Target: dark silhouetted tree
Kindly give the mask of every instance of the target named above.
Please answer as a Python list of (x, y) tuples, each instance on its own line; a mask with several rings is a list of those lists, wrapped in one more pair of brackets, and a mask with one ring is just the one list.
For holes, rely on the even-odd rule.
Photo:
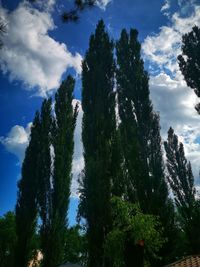
[(65, 242), (64, 253), (64, 261), (76, 264), (78, 263), (84, 265), (82, 266), (86, 266), (87, 258), (87, 241), (85, 233), (81, 227), (80, 225), (74, 225), (66, 230)]
[(0, 217), (0, 267), (14, 267), (15, 259), (14, 260), (16, 241), (16, 233), (15, 220), (15, 216), (14, 212), (8, 211), (4, 216)]
[[(183, 75), (188, 86), (192, 88), (198, 97), (200, 97), (200, 28), (196, 26), (192, 27), (192, 31), (182, 36), (182, 54), (178, 56), (178, 60), (180, 69)], [(200, 104), (197, 104), (196, 107), (197, 112), (200, 114)]]
[(116, 71), (119, 114), (121, 122), (120, 125), (122, 145), (127, 173), (127, 193), (128, 199), (132, 202), (140, 201), (139, 202), (143, 212), (160, 216), (161, 221), (165, 229), (164, 234), (167, 235), (169, 230), (171, 233), (174, 223), (174, 215), (173, 206), (169, 199), (167, 184), (165, 180), (163, 158), (161, 146), (161, 141), (159, 121), (159, 117), (157, 113), (153, 111), (153, 107), (150, 98), (150, 94), (148, 81), (149, 81), (148, 75), (144, 68), (143, 60), (141, 58), (141, 45), (137, 39), (138, 35), (137, 30), (131, 29), (129, 34), (123, 29), (120, 38), (116, 45), (117, 61), (117, 73)]
[(86, 220), (88, 240), (89, 266), (94, 267), (108, 266), (107, 258), (104, 258), (104, 253), (103, 249), (105, 238), (110, 228), (111, 222), (110, 202), (112, 186), (112, 146), (114, 135), (116, 130), (115, 107), (114, 79), (113, 43), (105, 31), (105, 27), (102, 19), (98, 24), (95, 33), (90, 38), (90, 44), (83, 63), (82, 82), (83, 86), (82, 97), (83, 116), (82, 133), (82, 138), (83, 142), (85, 167), (83, 175), (83, 187), (81, 191), (81, 201), (79, 209), (80, 213)]
[(174, 131), (171, 127), (168, 132), (168, 140), (164, 143), (166, 152), (167, 159), (167, 163), (168, 175), (167, 177), (171, 188), (175, 197), (175, 202), (179, 212), (182, 219), (182, 226), (186, 234), (189, 244), (188, 253), (199, 253), (200, 241), (200, 237), (198, 223), (200, 217), (199, 201), (195, 199), (196, 191), (194, 185), (194, 179), (192, 171), (190, 162), (188, 162), (185, 156), (183, 144), (178, 142), (178, 137), (174, 133)]
[(38, 155), (38, 175), (39, 179), (38, 184), (38, 196), (37, 194), (38, 201), (38, 205), (39, 213), (41, 221), (40, 231), (41, 245), (42, 252), (44, 256), (44, 263), (46, 258), (46, 252), (49, 246), (51, 220), (52, 214), (52, 191), (51, 178), (52, 174), (51, 165), (52, 165), (51, 158), (51, 150), (50, 152), (51, 144), (51, 140), (52, 118), (52, 114), (51, 107), (52, 103), (51, 99), (45, 99), (42, 104), (40, 118), (41, 123), (40, 132), (40, 151)]
[(72, 160), (74, 145), (74, 132), (78, 110), (78, 105), (74, 109), (72, 105), (73, 93), (75, 82), (71, 76), (68, 76), (66, 80), (62, 83), (55, 96), (55, 115), (56, 115), (52, 132), (52, 142), (54, 150), (52, 181), (52, 208), (50, 216), (51, 220), (47, 249), (45, 252), (45, 257), (43, 262), (43, 266), (50, 267), (56, 267), (63, 263), (64, 257), (64, 251), (65, 237), (67, 222), (67, 216), (70, 193)]
[[(119, 110), (119, 114), (121, 121), (120, 125), (122, 142), (124, 142), (123, 146), (125, 159), (127, 163), (127, 168), (130, 173), (130, 180), (132, 183), (133, 190), (130, 191), (130, 197), (134, 200), (139, 200), (144, 211), (157, 214), (162, 205), (164, 208), (168, 197), (168, 192), (164, 174), (164, 168), (162, 156), (159, 117), (153, 110), (152, 104), (149, 95), (148, 75), (144, 69), (143, 62), (140, 54), (141, 46), (137, 39), (138, 34), (136, 30), (131, 30), (129, 35), (124, 29), (121, 34), (121, 37), (116, 46), (117, 50), (117, 86)], [(160, 203), (159, 205), (155, 203)]]
[(37, 111), (36, 113), (31, 130), (30, 141), (28, 146), (26, 150), (24, 161), (23, 161), (21, 178), (18, 184), (18, 191), (16, 209), (16, 232), (17, 236), (16, 255), (15, 263), (16, 267), (27, 267), (27, 264), (32, 257), (35, 248), (34, 245), (34, 236), (36, 228), (37, 218), (37, 199), (38, 177), (38, 168), (40, 148), (40, 121), (39, 114)]
[(71, 76), (69, 76), (61, 85), (55, 96), (55, 119), (51, 109), (52, 103), (51, 99), (45, 99), (42, 104), (41, 113), (36, 113), (31, 132), (30, 142), (28, 146), (22, 168), (22, 178), (19, 183), (19, 189), (16, 210), (17, 247), (16, 252), (16, 266), (23, 267), (27, 267), (27, 264), (33, 256), (35, 247), (35, 233), (37, 222), (37, 214), (39, 214), (41, 220), (40, 229), (40, 237), (43, 256), (42, 266), (56, 267), (62, 263), (64, 258), (64, 254), (65, 238), (67, 222), (67, 215), (70, 193), (72, 160), (74, 144), (73, 138), (78, 110), (77, 104), (73, 109), (72, 102), (73, 98), (74, 80)]

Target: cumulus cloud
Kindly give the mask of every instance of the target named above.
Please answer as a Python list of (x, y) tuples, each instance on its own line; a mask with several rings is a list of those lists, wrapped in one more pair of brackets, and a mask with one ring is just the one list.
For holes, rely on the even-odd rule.
[(193, 10), (190, 16), (186, 17), (186, 16), (182, 17), (179, 12), (174, 13), (170, 19), (170, 26), (161, 26), (159, 33), (154, 35), (149, 35), (144, 41), (142, 47), (144, 55), (144, 59), (149, 62), (155, 64), (155, 67), (160, 69), (160, 71), (170, 71), (172, 75), (175, 72), (179, 70), (176, 58), (181, 52), (181, 47), (182, 35), (190, 31), (194, 25), (200, 26), (200, 6), (194, 6)]
[[(14, 11), (10, 12), (2, 7), (0, 7), (0, 15), (7, 25), (7, 31), (2, 40), (4, 44), (3, 48), (0, 51), (0, 66), (3, 73), (8, 74), (11, 81), (14, 80), (20, 80), (25, 84), (27, 88), (32, 89), (38, 88), (41, 95), (45, 95), (49, 91), (59, 86), (63, 74), (67, 68), (72, 67), (79, 73), (81, 72), (81, 67), (82, 57), (78, 52), (74, 55), (70, 52), (65, 44), (58, 42), (49, 36), (49, 31), (56, 29), (50, 12), (46, 9), (40, 10), (33, 8), (23, 1)], [(47, 1), (49, 8), (53, 5), (54, 0)]]
[[(185, 150), (187, 157), (191, 161), (195, 178), (198, 178), (200, 166), (199, 162), (200, 154), (200, 129), (198, 126), (200, 121), (200, 117), (197, 113), (194, 107), (199, 101), (199, 100), (191, 89), (187, 87), (179, 68), (177, 61), (177, 57), (181, 52), (181, 47), (182, 35), (190, 31), (194, 25), (200, 26), (200, 6), (193, 4), (197, 1), (191, 0), (189, 2), (189, 6), (185, 0), (179, 0), (180, 10), (168, 17), (169, 21), (167, 26), (165, 25), (160, 28), (158, 33), (147, 36), (142, 45), (143, 53), (145, 61), (149, 63), (150, 83), (151, 96), (156, 110), (159, 111), (160, 115), (163, 139), (167, 139), (167, 131), (171, 125), (175, 130), (175, 133), (178, 134), (179, 138), (184, 144)], [(161, 11), (164, 11), (170, 9), (169, 1), (165, 1), (165, 4)]]
[(0, 143), (1, 143), (5, 146), (6, 150), (13, 154), (18, 158), (20, 162), (22, 162), (24, 157), (25, 151), (26, 148), (29, 142), (29, 139), (30, 131), (32, 123), (29, 123), (25, 128), (22, 126), (17, 125), (13, 126), (6, 137), (0, 137)]
[(167, 132), (170, 126), (174, 129), (176, 134), (179, 136), (179, 140), (184, 143), (185, 150), (188, 160), (190, 160), (192, 164), (195, 177), (198, 177), (199, 173), (200, 166), (199, 162), (200, 154), (200, 146), (199, 142), (198, 137), (200, 137), (200, 128), (199, 126), (200, 118), (196, 111), (194, 107), (198, 100), (197, 96), (188, 88), (183, 80), (173, 79), (165, 73), (161, 73), (156, 76), (150, 78), (150, 83), (151, 97), (153, 101), (154, 105), (154, 109), (159, 112), (160, 116), (161, 128), (161, 133), (164, 140), (166, 140), (167, 136)]

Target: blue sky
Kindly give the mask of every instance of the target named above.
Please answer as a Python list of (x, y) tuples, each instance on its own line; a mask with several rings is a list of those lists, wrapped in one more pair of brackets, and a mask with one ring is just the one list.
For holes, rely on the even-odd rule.
[[(21, 163), (23, 159), (24, 151), (28, 143), (31, 122), (37, 109), (39, 109), (43, 98), (54, 93), (60, 82), (69, 72), (77, 78), (75, 98), (81, 100), (81, 61), (88, 46), (89, 37), (94, 30), (99, 19), (104, 18), (106, 29), (115, 41), (119, 36), (122, 28), (136, 28), (139, 32), (139, 38), (142, 44), (142, 52), (146, 67), (150, 74), (150, 81), (151, 97), (156, 111), (160, 113), (163, 140), (165, 139), (168, 128), (172, 126), (185, 146), (186, 153), (192, 164), (196, 179), (197, 187), (199, 183), (198, 178), (200, 150), (199, 140), (200, 136), (199, 118), (193, 107), (198, 100), (192, 91), (186, 85), (177, 66), (176, 57), (180, 53), (181, 39), (182, 34), (188, 32), (195, 24), (200, 26), (200, 1), (190, 0), (99, 0), (98, 6), (83, 13), (78, 23), (63, 24), (60, 17), (63, 10), (70, 7), (73, 1), (51, 0), (42, 1), (47, 4), (39, 7), (30, 6), (24, 1), (2, 0), (0, 4), (0, 15), (7, 23), (7, 32), (3, 38), (4, 46), (0, 51), (0, 116), (1, 120), (0, 127), (0, 215), (15, 207), (17, 188), (17, 181), (20, 177)], [(80, 139), (82, 110), (79, 116), (75, 137), (75, 150), (73, 170), (74, 174), (72, 185), (72, 199), (69, 213), (70, 223), (74, 222), (75, 212), (78, 201), (76, 190), (77, 186), (76, 177), (83, 167), (82, 148)]]

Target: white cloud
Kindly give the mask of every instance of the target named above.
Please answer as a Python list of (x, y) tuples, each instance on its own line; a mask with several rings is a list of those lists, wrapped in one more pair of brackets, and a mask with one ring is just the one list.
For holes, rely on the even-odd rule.
[(41, 10), (50, 12), (54, 9), (56, 2), (56, 0), (38, 0), (34, 2), (32, 2), (32, 6), (40, 9)]
[(82, 171), (84, 167), (83, 151), (83, 147), (81, 134), (82, 130), (82, 122), (83, 112), (81, 104), (81, 102), (77, 100), (75, 101), (74, 102), (74, 106), (78, 101), (79, 107), (79, 111), (78, 115), (77, 120), (74, 137), (75, 146), (74, 147), (74, 152), (72, 168), (73, 177), (71, 187), (71, 193), (72, 197), (77, 198), (78, 196), (78, 190), (79, 186), (78, 182), (78, 178)]
[(179, 8), (180, 8), (180, 14), (184, 16), (186, 15), (186, 17), (188, 13), (194, 6), (199, 4), (199, 0), (177, 0)]
[(51, 10), (54, 6), (56, 2), (56, 0), (48, 0), (46, 1), (40, 0), (40, 2), (44, 9), (49, 10)]
[(169, 9), (170, 8), (170, 4), (169, 0), (165, 0), (164, 4), (161, 9), (161, 11), (165, 11)]
[(32, 123), (28, 123), (25, 129), (23, 126), (21, 126), (17, 125), (13, 126), (7, 136), (8, 137), (0, 137), (0, 143), (2, 143), (5, 147), (7, 151), (13, 154), (18, 158), (20, 162), (22, 162), (24, 157), (25, 151), (26, 148), (29, 142), (29, 139), (30, 131)]
[(166, 140), (167, 136), (167, 132), (170, 126), (174, 129), (176, 134), (179, 136), (179, 140), (184, 143), (185, 150), (188, 160), (190, 160), (192, 164), (194, 174), (196, 178), (198, 177), (200, 168), (199, 157), (200, 159), (200, 146), (198, 138), (200, 137), (200, 129), (199, 127), (200, 117), (194, 108), (195, 104), (198, 102), (198, 98), (196, 96), (193, 91), (188, 88), (183, 80), (181, 81), (172, 78), (168, 75), (164, 73), (160, 73), (159, 75), (150, 78), (150, 83), (151, 97), (153, 101), (155, 110), (159, 111), (161, 124), (161, 133), (164, 140)]
[(169, 0), (165, 0), (164, 4), (161, 9), (161, 11), (165, 11), (169, 9), (170, 8), (170, 4)]
[(169, 12), (168, 11), (170, 8), (170, 0), (165, 0), (164, 4), (161, 8), (161, 12), (164, 12), (162, 13), (168, 17), (169, 16)]
[(200, 26), (200, 6), (194, 6), (193, 11), (190, 16), (186, 17), (182, 17), (179, 13), (174, 13), (170, 19), (170, 26), (162, 26), (158, 34), (152, 35), (147, 36), (142, 46), (144, 57), (144, 59), (150, 62), (155, 64), (156, 68), (158, 68), (162, 71), (169, 71), (173, 74), (175, 72), (179, 69), (177, 62), (177, 57), (181, 52), (181, 47), (182, 35), (190, 31), (194, 25)]
[(104, 10), (105, 10), (107, 6), (112, 0), (97, 0), (96, 2), (98, 7)]
[[(194, 25), (200, 26), (200, 6), (194, 4), (195, 1), (191, 0), (189, 5), (184, 1), (179, 1), (180, 8), (179, 12), (174, 13), (170, 18), (168, 15), (169, 21), (168, 26), (162, 26), (157, 34), (148, 35), (142, 46), (144, 58), (149, 64), (150, 78), (150, 85), (151, 95), (155, 108), (160, 114), (162, 133), (163, 138), (166, 139), (168, 130), (171, 125), (174, 129), (176, 134), (178, 134), (179, 138), (184, 144), (186, 155), (191, 162), (196, 180), (199, 175), (200, 164), (198, 159), (200, 158), (200, 129), (198, 126), (200, 122), (200, 117), (197, 113), (194, 107), (200, 101), (192, 90), (188, 88), (181, 74), (177, 61), (177, 57), (181, 52), (181, 47), (182, 35), (190, 31)], [(193, 9), (189, 13), (189, 7)], [(184, 12), (188, 11), (187, 17)], [(167, 6), (165, 6), (164, 11)]]
[[(50, 90), (57, 88), (59, 85), (63, 74), (67, 68), (72, 67), (79, 73), (81, 72), (81, 68), (82, 56), (77, 53), (73, 56), (68, 50), (66, 45), (58, 42), (49, 36), (49, 31), (54, 30), (55, 26), (50, 12), (46, 10), (40, 11), (23, 2), (14, 11), (10, 12), (0, 6), (0, 16), (7, 22), (7, 32), (4, 36), (3, 39), (4, 46), (0, 51), (0, 61), (1, 69), (3, 72), (8, 74), (11, 80), (20, 80), (30, 89), (39, 88), (39, 93), (43, 95)], [(50, 7), (54, 1), (48, 1)]]

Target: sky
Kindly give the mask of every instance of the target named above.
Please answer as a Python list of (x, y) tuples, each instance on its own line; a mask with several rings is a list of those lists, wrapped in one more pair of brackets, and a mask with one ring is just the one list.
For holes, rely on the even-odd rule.
[(73, 6), (73, 0), (38, 0), (36, 5), (30, 5), (25, 1), (1, 0), (0, 5), (0, 16), (4, 21), (7, 28), (2, 40), (4, 44), (0, 51), (0, 216), (14, 209), (17, 193), (17, 182), (20, 178), (21, 166), (24, 156), (24, 152), (28, 144), (31, 125), (35, 112), (39, 109), (44, 98), (53, 95), (61, 82), (68, 74), (72, 74), (76, 80), (76, 85), (74, 95), (75, 101), (80, 101), (80, 109), (75, 134), (75, 147), (73, 163), (73, 171), (72, 190), (69, 217), (70, 224), (75, 223), (76, 210), (78, 202), (77, 183), (77, 178), (83, 167), (81, 135), (81, 119), (83, 113), (81, 109), (81, 63), (88, 46), (90, 36), (95, 30), (96, 25), (99, 19), (104, 19), (107, 31), (114, 40), (118, 39), (123, 28), (136, 28), (139, 32), (139, 39), (142, 45), (142, 55), (146, 68), (150, 76), (150, 94), (155, 110), (160, 113), (161, 133), (164, 141), (167, 136), (167, 131), (171, 125), (180, 139), (184, 144), (187, 158), (191, 161), (195, 178), (195, 182), (198, 188), (200, 184), (199, 176), (200, 162), (200, 117), (193, 108), (199, 101), (192, 90), (188, 88), (179, 70), (176, 58), (181, 52), (181, 36), (190, 31), (194, 25), (200, 26), (200, 0), (98, 0), (96, 8), (82, 12), (79, 22), (75, 23), (63, 23), (61, 19), (61, 13)]

